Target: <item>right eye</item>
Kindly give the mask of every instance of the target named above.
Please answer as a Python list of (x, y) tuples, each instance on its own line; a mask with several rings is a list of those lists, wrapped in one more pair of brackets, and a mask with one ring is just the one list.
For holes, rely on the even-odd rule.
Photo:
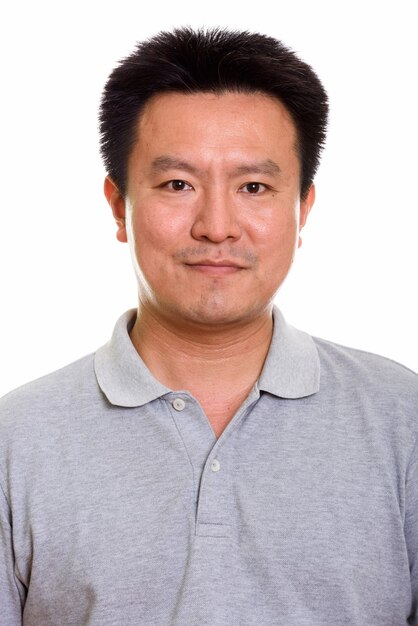
[(183, 180), (178, 179), (174, 179), (164, 184), (164, 188), (165, 187), (174, 191), (183, 191), (192, 189), (191, 185), (190, 185), (186, 182)]

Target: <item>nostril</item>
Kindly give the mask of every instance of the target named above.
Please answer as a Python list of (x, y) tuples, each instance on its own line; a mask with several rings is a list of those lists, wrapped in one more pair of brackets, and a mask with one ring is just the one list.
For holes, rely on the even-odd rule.
[(205, 213), (204, 215), (200, 215), (195, 221), (192, 227), (192, 236), (197, 239), (203, 239), (215, 242), (221, 242), (230, 239), (238, 239), (241, 235), (241, 228), (235, 216), (228, 214), (222, 216)]

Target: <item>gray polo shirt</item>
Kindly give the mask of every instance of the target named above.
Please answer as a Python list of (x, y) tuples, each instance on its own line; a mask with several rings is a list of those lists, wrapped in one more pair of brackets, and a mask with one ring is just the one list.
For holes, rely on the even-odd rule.
[(218, 441), (198, 403), (186, 390), (171, 391), (149, 373), (127, 335), (134, 316), (132, 310), (118, 320), (112, 339), (96, 353), (7, 395), (0, 401), (0, 626), (267, 626), (398, 626), (417, 623), (418, 491), (418, 375), (386, 359), (313, 338), (287, 325), (279, 312), (275, 311), (274, 335), (261, 377)]

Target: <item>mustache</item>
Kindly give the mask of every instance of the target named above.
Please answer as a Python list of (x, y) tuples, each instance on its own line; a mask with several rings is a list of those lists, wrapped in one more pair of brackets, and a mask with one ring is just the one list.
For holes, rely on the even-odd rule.
[(258, 259), (257, 255), (247, 249), (240, 247), (231, 247), (215, 248), (205, 245), (200, 246), (190, 246), (182, 248), (175, 252), (174, 257), (176, 260), (183, 261), (187, 260), (188, 261), (198, 258), (208, 257), (215, 261), (218, 259), (235, 259), (244, 260), (252, 265), (256, 263)]

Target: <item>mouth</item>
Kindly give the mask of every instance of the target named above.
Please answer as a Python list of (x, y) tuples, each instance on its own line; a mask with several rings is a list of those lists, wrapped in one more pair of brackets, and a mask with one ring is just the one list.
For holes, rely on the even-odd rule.
[(189, 263), (184, 264), (193, 271), (194, 271), (210, 275), (227, 275), (237, 273), (247, 268), (235, 261), (227, 260), (219, 260), (203, 259)]

